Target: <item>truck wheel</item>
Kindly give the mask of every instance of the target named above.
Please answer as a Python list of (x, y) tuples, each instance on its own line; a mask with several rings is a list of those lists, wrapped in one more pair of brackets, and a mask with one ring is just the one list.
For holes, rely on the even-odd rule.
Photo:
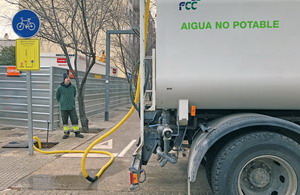
[(281, 195), (286, 194), (291, 195), (295, 195), (298, 191), (300, 183), (296, 178), (300, 178), (300, 147), (298, 143), (280, 134), (269, 132), (253, 132), (239, 137), (226, 144), (218, 153), (213, 164), (211, 175), (212, 188), (215, 194), (220, 195), (228, 194), (233, 195)]

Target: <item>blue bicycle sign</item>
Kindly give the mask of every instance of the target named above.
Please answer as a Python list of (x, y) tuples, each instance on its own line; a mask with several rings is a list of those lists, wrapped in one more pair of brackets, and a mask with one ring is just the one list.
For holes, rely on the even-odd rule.
[(39, 30), (40, 26), (40, 21), (38, 15), (34, 12), (30, 10), (22, 10), (15, 14), (15, 15), (13, 19), (12, 26), (16, 34), (21, 37), (25, 38), (29, 38), (35, 36)]
[(20, 18), (21, 21), (17, 24), (16, 28), (20, 31), (22, 31), (24, 28), (29, 30), (32, 31), (37, 27), (35, 25), (32, 21), (31, 23), (31, 18), (27, 18), (27, 20), (23, 19), (23, 17)]

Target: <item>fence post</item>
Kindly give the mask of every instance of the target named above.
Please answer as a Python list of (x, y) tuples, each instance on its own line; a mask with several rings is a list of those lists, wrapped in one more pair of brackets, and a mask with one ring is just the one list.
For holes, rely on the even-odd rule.
[(49, 97), (49, 119), (50, 123), (49, 126), (49, 130), (53, 131), (51, 130), (55, 129), (53, 127), (54, 121), (53, 117), (54, 113), (54, 87), (53, 89), (54, 83), (54, 73), (53, 68), (51, 65), (49, 68), (49, 94), (50, 92)]
[(105, 115), (104, 117), (105, 121), (109, 121), (109, 109), (110, 87), (110, 31), (107, 31), (106, 34), (106, 66), (105, 83)]

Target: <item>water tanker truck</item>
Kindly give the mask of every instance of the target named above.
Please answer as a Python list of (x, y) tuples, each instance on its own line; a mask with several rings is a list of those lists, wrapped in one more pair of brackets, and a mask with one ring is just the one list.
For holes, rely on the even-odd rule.
[[(300, 194), (300, 93), (300, 4), (300, 0), (262, 0), (157, 0), (156, 50), (153, 60), (151, 106), (140, 106), (141, 126), (142, 126), (140, 144), (133, 156), (131, 170), (132, 189), (137, 187), (145, 166), (153, 153), (158, 156), (160, 166), (170, 163), (177, 164), (178, 154), (173, 152), (189, 148), (189, 160), (187, 169), (189, 189), (191, 182), (196, 182), (197, 173), (201, 163), (205, 164), (207, 178), (214, 194), (221, 195), (289, 195)], [(141, 32), (145, 29), (141, 25)]]

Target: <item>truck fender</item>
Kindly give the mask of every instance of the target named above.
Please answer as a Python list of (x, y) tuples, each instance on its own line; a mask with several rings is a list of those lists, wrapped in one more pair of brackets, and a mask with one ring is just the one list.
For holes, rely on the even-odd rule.
[(235, 114), (222, 117), (214, 120), (207, 124), (205, 129), (197, 134), (193, 140), (190, 151), (189, 155), (188, 172), (188, 180), (191, 182), (195, 182), (196, 180), (198, 169), (203, 158), (206, 153), (213, 144), (226, 135), (239, 129), (254, 126), (270, 126), (283, 128), (300, 134), (300, 126), (294, 123), (281, 119), (260, 114), (248, 113), (241, 114)]

